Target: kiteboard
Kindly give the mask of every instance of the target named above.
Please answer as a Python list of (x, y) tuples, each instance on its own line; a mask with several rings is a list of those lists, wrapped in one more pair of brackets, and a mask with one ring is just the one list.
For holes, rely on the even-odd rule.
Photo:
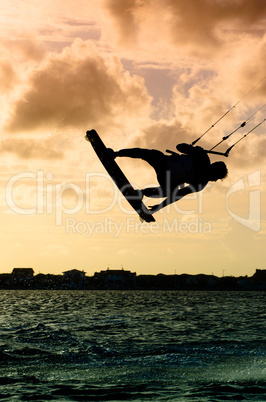
[(85, 138), (90, 142), (96, 154), (102, 163), (108, 173), (118, 188), (134, 210), (139, 214), (140, 219), (149, 222), (154, 222), (155, 220), (151, 213), (147, 208), (140, 198), (139, 192), (134, 189), (120, 168), (115, 161), (110, 152), (106, 147), (96, 131), (95, 130), (91, 130), (86, 132)]

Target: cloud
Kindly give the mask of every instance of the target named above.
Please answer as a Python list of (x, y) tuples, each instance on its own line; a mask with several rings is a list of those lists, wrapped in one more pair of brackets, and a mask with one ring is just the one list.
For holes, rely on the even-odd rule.
[(239, 145), (237, 144), (235, 148), (232, 149), (230, 156), (232, 160), (231, 161), (232, 166), (241, 168), (242, 170), (246, 169), (249, 171), (253, 169), (260, 169), (265, 172), (264, 165), (265, 167), (266, 157), (265, 152), (266, 146), (265, 131), (264, 135), (257, 135), (252, 133), (247, 137), (243, 139)]
[(264, 1), (260, 0), (255, 0), (251, 2), (248, 0), (242, 0), (227, 2), (218, 0), (214, 1), (204, 0), (193, 0), (189, 2), (170, 0), (166, 0), (166, 3), (170, 8), (172, 15), (172, 21), (171, 30), (174, 38), (177, 43), (181, 42), (186, 43), (190, 42), (202, 47), (211, 46), (216, 46), (230, 39), (225, 33), (229, 30), (230, 34), (239, 31), (242, 33), (244, 31), (248, 33), (253, 26), (260, 22), (262, 23), (266, 16), (266, 5)]
[[(0, 88), (1, 90), (0, 97), (7, 93), (9, 94), (18, 92), (18, 87), (23, 84), (23, 78), (28, 69), (40, 62), (44, 56), (45, 52), (45, 46), (37, 41), (36, 39), (29, 38), (25, 39), (13, 40), (7, 39), (0, 41)], [(5, 102), (8, 100), (6, 97)]]
[[(141, 46), (144, 41), (151, 41), (155, 47), (158, 42), (163, 41), (186, 50), (192, 52), (194, 56), (204, 54), (210, 58), (224, 45), (229, 44), (241, 34), (253, 35), (258, 36), (263, 32), (266, 15), (266, 3), (262, 0), (238, 0), (227, 2), (219, 0), (193, 0), (189, 1), (177, 0), (155, 0), (151, 2), (147, 0), (105, 0), (104, 4), (105, 8), (113, 20), (113, 29), (118, 37), (118, 42), (131, 47)], [(211, 48), (213, 53), (210, 53)]]
[(18, 157), (24, 159), (47, 159), (49, 160), (62, 159), (64, 154), (62, 150), (54, 149), (50, 139), (48, 140), (44, 140), (38, 141), (30, 139), (18, 139), (9, 139), (1, 141), (1, 149), (2, 153), (6, 152), (15, 154)]
[[(122, 43), (130, 43), (134, 42), (137, 36), (139, 28), (138, 19), (138, 14), (142, 4), (139, 0), (106, 0), (105, 3), (106, 8), (114, 20), (114, 25), (117, 31), (119, 41)], [(145, 0), (143, 3), (145, 4)]]
[(22, 39), (21, 38), (14, 40), (7, 40), (3, 43), (3, 47), (5, 47), (5, 52), (9, 54), (10, 59), (15, 63), (24, 62), (27, 66), (31, 62), (40, 62), (44, 55), (45, 51), (45, 46), (42, 42), (41, 44), (36, 38), (29, 37)]
[(29, 76), (27, 83), (27, 88), (13, 105), (13, 111), (5, 127), (10, 132), (17, 132), (30, 131), (42, 127), (64, 127), (69, 126), (82, 127), (86, 126), (90, 127), (117, 124), (124, 119), (134, 116), (143, 117), (150, 113), (150, 103), (151, 99), (148, 95), (142, 78), (123, 71), (121, 63), (115, 58), (106, 59), (99, 55), (92, 43), (77, 39), (72, 46), (64, 49), (60, 54), (48, 53), (38, 68), (35, 68)]
[(192, 139), (188, 131), (180, 125), (180, 124), (177, 120), (173, 119), (172, 121), (167, 123), (162, 121), (160, 122), (155, 122), (148, 127), (143, 129), (140, 137), (135, 137), (133, 145), (135, 146), (146, 147), (148, 148), (159, 149), (164, 152), (166, 148), (175, 151), (175, 146), (179, 143), (184, 142), (188, 142)]
[(2, 56), (0, 60), (0, 84), (1, 96), (4, 94), (10, 93), (14, 87), (18, 82), (18, 78), (17, 73), (15, 67), (10, 58), (3, 56), (5, 57)]

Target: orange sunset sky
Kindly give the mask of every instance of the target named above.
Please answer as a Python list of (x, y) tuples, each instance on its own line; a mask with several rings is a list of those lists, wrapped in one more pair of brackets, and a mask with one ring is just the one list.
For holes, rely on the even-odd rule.
[[(88, 276), (101, 269), (127, 269), (142, 274), (176, 274), (252, 275), (257, 268), (265, 269), (266, 212), (265, 191), (266, 167), (266, 125), (262, 124), (232, 150), (229, 158), (211, 157), (212, 161), (224, 159), (230, 172), (228, 178), (208, 186), (201, 194), (185, 198), (176, 204), (155, 214), (156, 224), (141, 224), (138, 218), (112, 183), (88, 142), (83, 139), (87, 130), (95, 128), (107, 146), (116, 150), (126, 147), (142, 147), (175, 150), (176, 143), (185, 142), (190, 143), (203, 133), (237, 102), (236, 106), (196, 144), (209, 149), (252, 115), (248, 125), (234, 134), (216, 150), (223, 151), (265, 118), (266, 88), (266, 2), (262, 0), (54, 0), (1, 0), (0, 26), (1, 182), (1, 273), (10, 272), (13, 267), (33, 267), (35, 272), (60, 274), (66, 270), (75, 268), (86, 271)], [(136, 188), (157, 183), (154, 172), (144, 161), (120, 159), (116, 160)], [(148, 206), (154, 204), (154, 200), (143, 199)]]

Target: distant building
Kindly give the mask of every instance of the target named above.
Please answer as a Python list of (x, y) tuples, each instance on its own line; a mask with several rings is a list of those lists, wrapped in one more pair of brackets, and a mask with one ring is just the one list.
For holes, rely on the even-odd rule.
[(82, 289), (84, 288), (85, 280), (85, 273), (86, 272), (75, 269), (74, 269), (67, 271), (63, 272), (63, 285), (67, 287), (65, 288), (72, 289)]
[(256, 271), (254, 275), (253, 275), (251, 279), (253, 279), (257, 289), (261, 289), (265, 290), (266, 288), (266, 270), (264, 269), (256, 269)]
[(266, 270), (264, 269), (265, 270), (261, 269), (256, 269), (256, 271), (252, 278), (257, 280), (261, 280), (266, 281)]
[(120, 270), (113, 270), (107, 269), (107, 270), (94, 273), (94, 277), (95, 283), (100, 287), (102, 287), (106, 289), (131, 289), (135, 287), (136, 283), (136, 273), (122, 269)]
[(71, 269), (73, 270), (69, 270), (64, 272), (63, 273), (64, 280), (65, 279), (73, 281), (79, 281), (84, 279), (86, 273), (83, 271), (82, 271), (75, 269)]
[(185, 284), (190, 286), (194, 286), (198, 285), (198, 280), (195, 276), (191, 275), (189, 275), (185, 278), (184, 282)]
[(5, 274), (0, 274), (0, 289), (6, 289), (10, 288), (10, 286), (12, 275), (8, 273), (3, 273)]
[(31, 268), (14, 268), (11, 275), (12, 275), (13, 280), (14, 279), (27, 280), (32, 279), (34, 274), (34, 270)]

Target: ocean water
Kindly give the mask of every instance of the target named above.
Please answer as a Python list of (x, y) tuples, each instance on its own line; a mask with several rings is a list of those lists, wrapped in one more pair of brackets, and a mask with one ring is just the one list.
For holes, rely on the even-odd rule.
[(266, 401), (266, 314), (265, 310), (266, 292), (135, 291), (2, 291), (0, 293), (0, 400), (17, 401), (222, 401), (230, 400)]

